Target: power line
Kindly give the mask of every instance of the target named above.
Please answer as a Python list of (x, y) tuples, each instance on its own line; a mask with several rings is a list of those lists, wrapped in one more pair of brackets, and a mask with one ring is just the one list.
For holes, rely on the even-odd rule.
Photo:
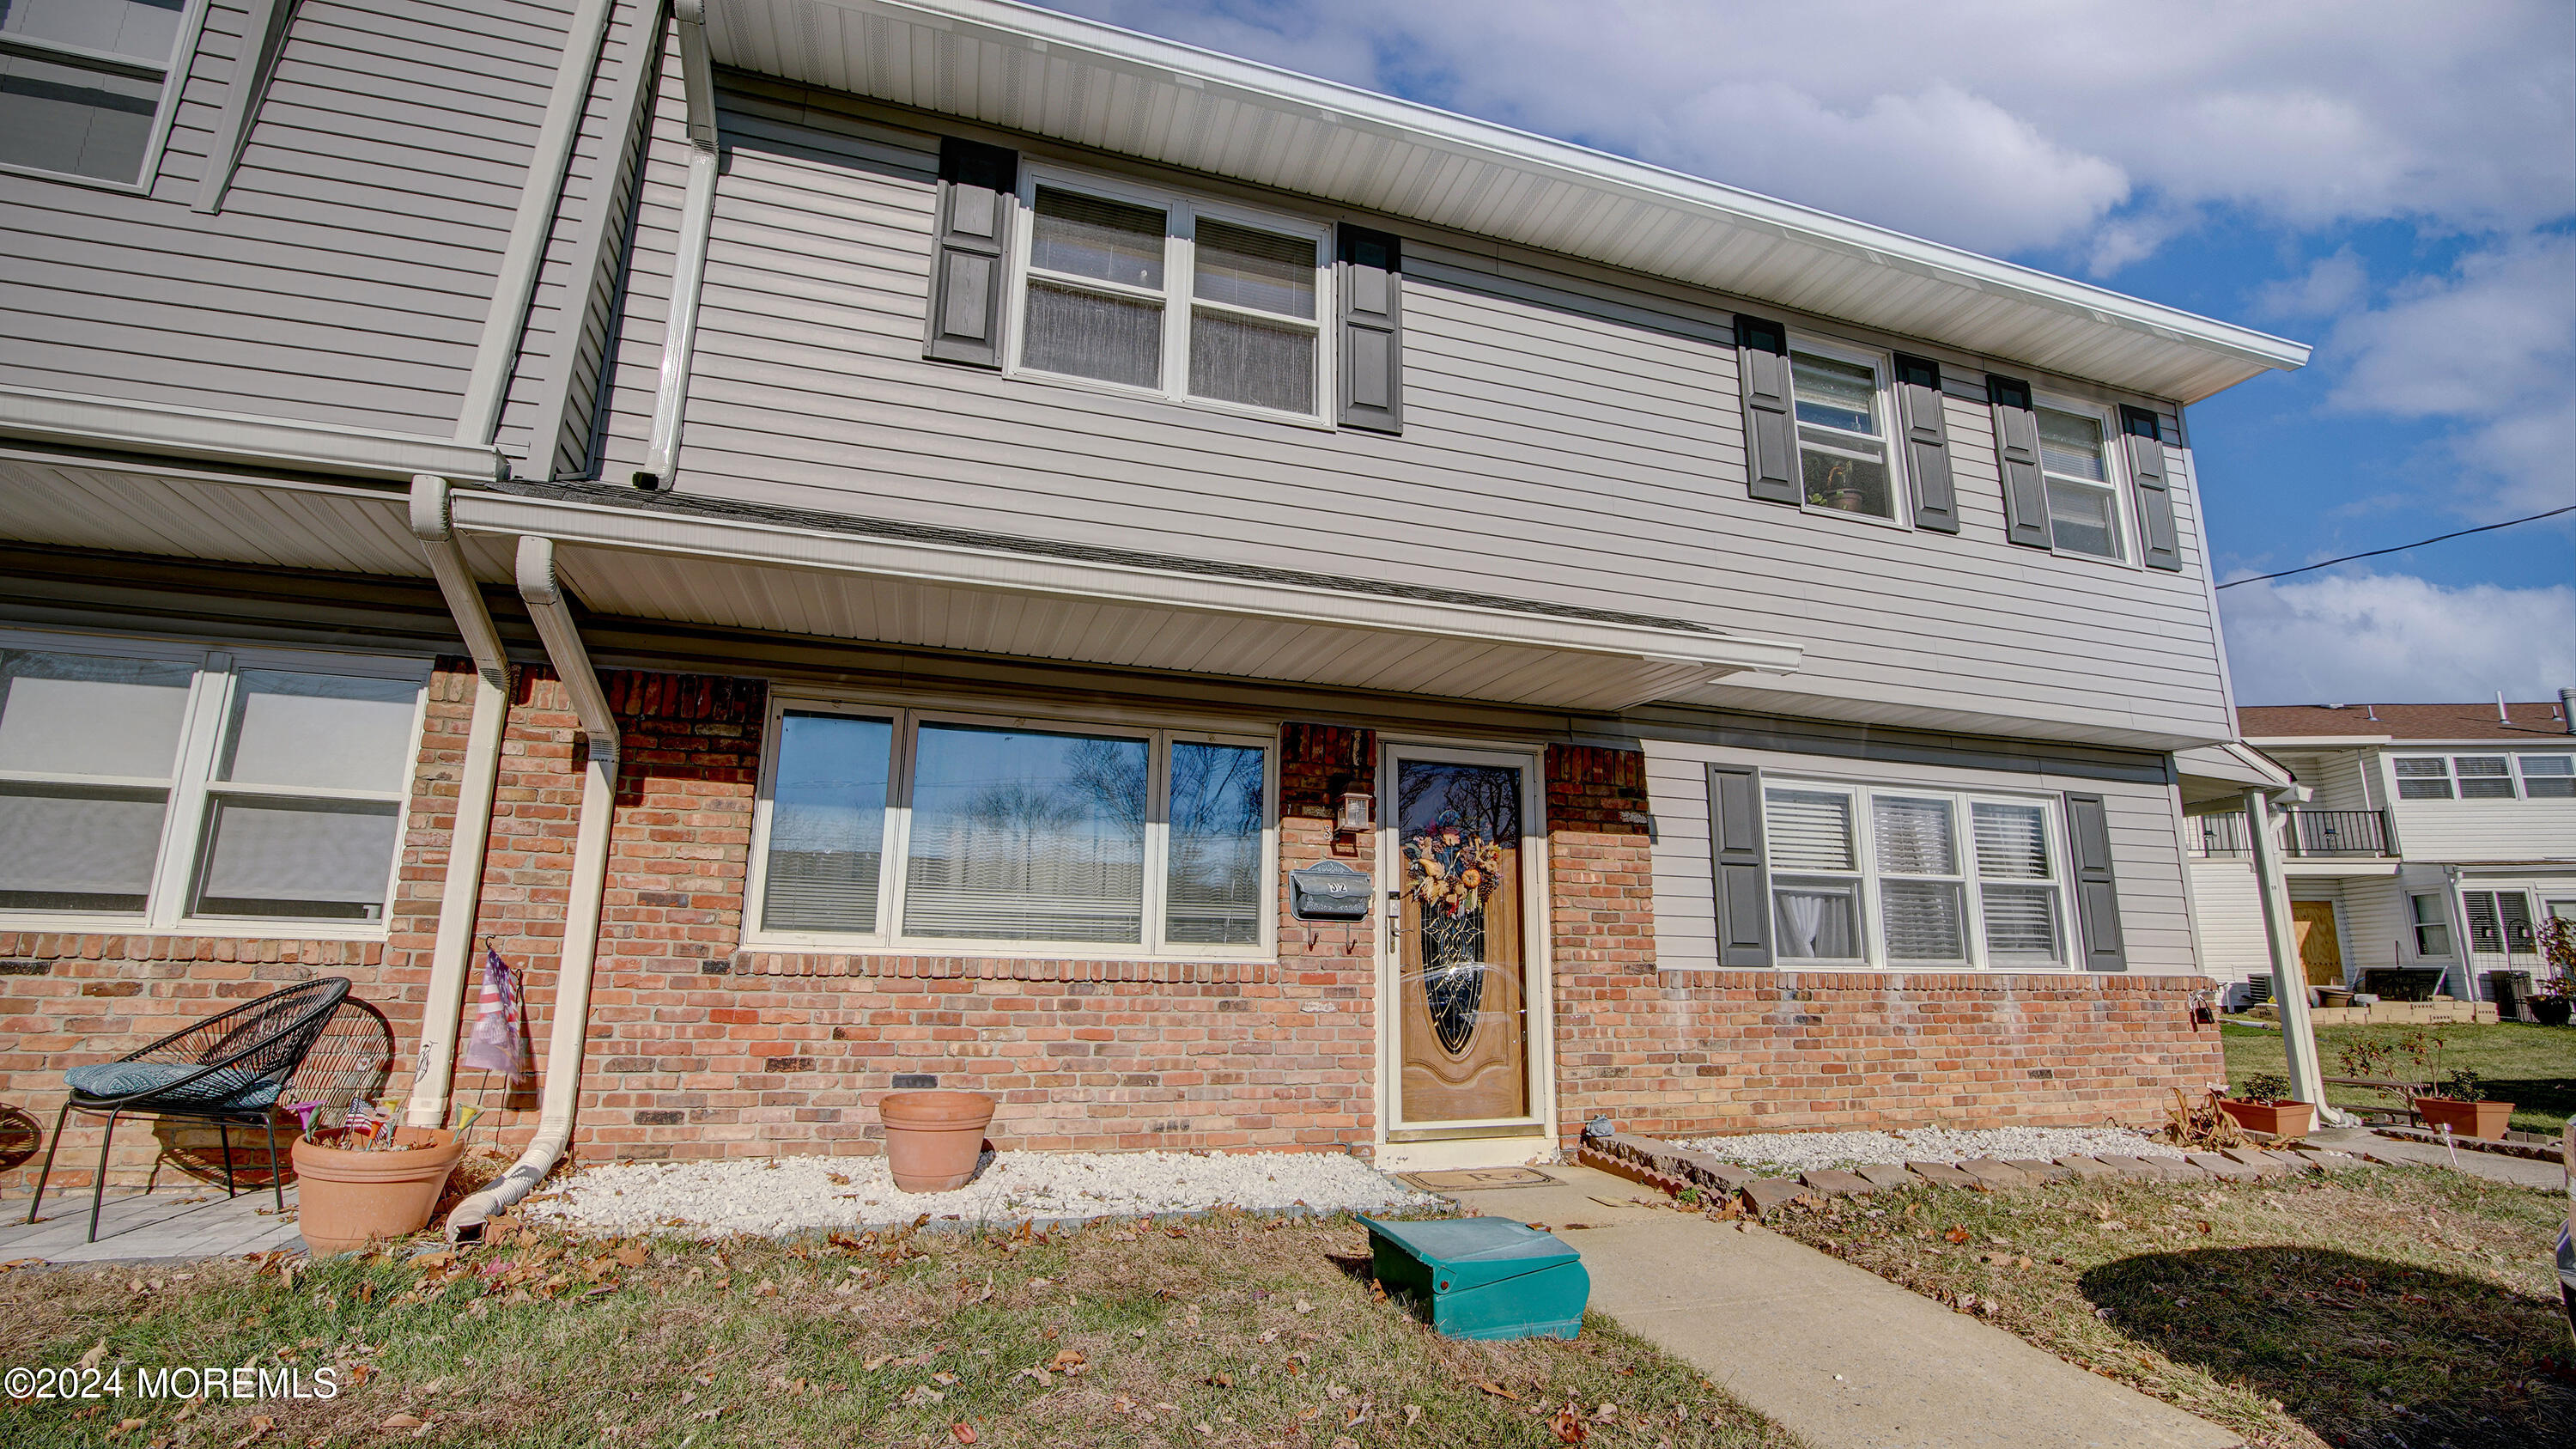
[(2221, 589), (2238, 585), (2264, 581), (2331, 567), (2339, 564), (2403, 551), (2469, 535), (2496, 530), (2576, 511), (2576, 505), (2570, 505), (2522, 518), (2448, 533), (2409, 544), (2345, 556), (2291, 570), (2227, 581), (2216, 586)]

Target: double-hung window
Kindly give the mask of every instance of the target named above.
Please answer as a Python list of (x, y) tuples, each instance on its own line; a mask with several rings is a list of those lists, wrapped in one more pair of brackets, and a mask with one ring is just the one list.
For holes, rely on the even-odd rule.
[(1095, 955), (1249, 955), (1268, 947), (1274, 829), (1273, 746), (1263, 737), (1041, 720), (1007, 720), (825, 702), (784, 701), (774, 710), (748, 914), (753, 939), (782, 945), (875, 946), (944, 951), (1037, 948)]
[(2120, 561), (2120, 514), (2109, 456), (2109, 430), (2104, 416), (2089, 409), (2042, 400), (2036, 406), (2037, 428), (2052, 544), (2057, 551)]
[(2529, 896), (2520, 890), (2496, 891), (2463, 891), (2461, 897), (2470, 935), (2470, 948), (2473, 953), (2491, 955), (2527, 955), (2537, 951), (2534, 915)]
[(417, 738), (427, 661), (30, 637), (0, 646), (0, 921), (14, 915), (71, 918), (105, 929), (289, 927), (333, 931), (380, 929), (388, 908)]
[(2485, 755), (2399, 757), (2392, 761), (2400, 800), (2490, 800), (2576, 798), (2576, 757), (2565, 755)]
[(2051, 809), (2039, 802), (1890, 787), (1773, 783), (1765, 791), (1765, 845), (1769, 862), (1776, 960), (1823, 965), (1914, 967), (2046, 967), (2063, 965), (2067, 956), (2062, 856)]
[(1789, 352), (1804, 504), (1810, 508), (1896, 521), (1896, 491), (1890, 460), (1884, 376), (1881, 362), (1872, 355), (1826, 347), (1806, 339), (1793, 339)]
[(2416, 953), (2419, 958), (2449, 958), (2452, 954), (2451, 927), (2445, 905), (2445, 898), (2439, 894), (2419, 893), (2409, 896)]
[(1321, 418), (1328, 360), (1322, 328), (1329, 284), (1329, 231), (1318, 225), (1220, 207), (1181, 196), (1032, 173), (1021, 198), (1027, 210), (1017, 369), (1155, 393), (1177, 400), (1310, 419)]
[(185, 70), (176, 57), (183, 38), (193, 33), (195, 0), (0, 0), (0, 165), (129, 185), (143, 185)]

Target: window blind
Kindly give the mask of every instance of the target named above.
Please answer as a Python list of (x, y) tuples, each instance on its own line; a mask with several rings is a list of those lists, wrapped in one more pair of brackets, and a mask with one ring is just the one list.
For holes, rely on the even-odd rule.
[(1901, 961), (1957, 961), (1965, 958), (1961, 886), (1951, 882), (1901, 880), (1882, 881), (1882, 922), (1889, 959)]
[(1983, 876), (2020, 879), (2045, 879), (2051, 875), (2042, 808), (1979, 803), (1972, 806), (1972, 825), (1979, 873)]
[(925, 723), (918, 730), (903, 915), (906, 934), (936, 937), (1118, 943), (1142, 942), (1147, 745), (1144, 740)]
[(2461, 799), (2514, 799), (2516, 794), (2506, 758), (2502, 756), (2481, 756), (2477, 757), (2456, 757), (2452, 762), (2457, 780)]
[(2057, 931), (2056, 891), (2050, 887), (1987, 885), (1981, 889), (1985, 931), (1990, 960), (2020, 964), (2055, 964), (2062, 960)]
[(789, 711), (781, 719), (761, 914), (762, 926), (768, 930), (865, 933), (877, 930), (892, 736), (892, 721)]
[(1850, 797), (1837, 793), (1794, 790), (1773, 790), (1766, 793), (1765, 833), (1774, 870), (1854, 870)]
[(1950, 803), (1941, 800), (1878, 795), (1872, 797), (1872, 823), (1878, 866), (1882, 872), (1909, 875), (1958, 875)]
[(373, 920), (381, 918), (400, 825), (398, 804), (222, 798), (214, 803), (207, 831), (207, 855), (194, 905), (197, 913), (216, 916), (291, 916), (307, 918)]

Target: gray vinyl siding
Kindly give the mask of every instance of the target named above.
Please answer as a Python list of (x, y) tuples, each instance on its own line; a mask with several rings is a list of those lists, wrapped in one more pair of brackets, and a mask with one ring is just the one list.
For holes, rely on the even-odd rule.
[(2412, 755), (2448, 756), (2576, 752), (2576, 740), (2564, 745), (2536, 740), (2537, 749), (2519, 742), (2465, 746), (2391, 746), (2367, 758), (2367, 766), (2388, 802), (2390, 823), (2400, 852), (2409, 862), (2576, 862), (2576, 799), (2466, 800), (2403, 800), (2396, 797), (2392, 759)]
[[(1457, 238), (1405, 231), (1405, 431), (1400, 438), (1250, 419), (1143, 398), (923, 362), (920, 343), (932, 220), (935, 137), (814, 94), (733, 76), (721, 117), (730, 156), (718, 193), (678, 484), (681, 491), (1223, 560), (1389, 578), (1680, 617), (1808, 645), (1807, 662), (1793, 677), (1727, 680), (1700, 701), (1793, 715), (2016, 719), (2064, 739), (2096, 732), (2223, 737), (2229, 732), (2185, 450), (2169, 448), (2187, 568), (2168, 576), (2007, 546), (1981, 372), (1924, 344), (1949, 370), (1947, 415), (1963, 527), (1959, 536), (1910, 532), (1753, 502), (1746, 496), (1730, 308), (1724, 299)], [(606, 477), (622, 480), (640, 464), (649, 423), (684, 155), (675, 76), (665, 75), (609, 420)]]
[(150, 196), (128, 194), (27, 175), (0, 175), (0, 383), (441, 436), (450, 434), (564, 35), (570, 0), (484, 0), (471, 4), (358, 4), (313, 0), (300, 4), (223, 210), (210, 216), (191, 210), (245, 23), (240, 4), (214, 0)]
[(2260, 892), (2253, 865), (2246, 859), (2192, 859), (2189, 864), (2193, 919), (2199, 935), (2202, 967), (2206, 973), (2221, 980), (2242, 981), (2271, 971), (2267, 931), (2262, 914)]
[(1643, 741), (1650, 806), (1657, 830), (1652, 850), (1657, 960), (1661, 969), (1717, 969), (1705, 766), (1712, 762), (1757, 765), (1770, 777), (1779, 776), (2016, 793), (2069, 790), (2103, 796), (2108, 816), (2122, 929), (2132, 974), (2193, 974), (2201, 969), (2195, 957), (2177, 795), (2172, 786), (2108, 781), (2088, 775), (1990, 771), (1879, 761), (1857, 761), (1781, 751), (1756, 751), (1650, 738)]

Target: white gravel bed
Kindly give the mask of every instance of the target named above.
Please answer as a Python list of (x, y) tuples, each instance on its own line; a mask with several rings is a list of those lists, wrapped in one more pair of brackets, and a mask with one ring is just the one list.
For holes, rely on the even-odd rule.
[(1246, 1210), (1385, 1210), (1430, 1207), (1441, 1199), (1407, 1188), (1344, 1154), (1039, 1153), (987, 1153), (979, 1176), (962, 1190), (917, 1195), (895, 1189), (883, 1157), (799, 1156), (663, 1164), (615, 1163), (578, 1170), (563, 1186), (520, 1209), (526, 1218), (599, 1234), (669, 1229), (776, 1236), (814, 1229), (853, 1228), (911, 1221), (920, 1214), (972, 1223), (1196, 1212), (1227, 1205)]
[(1789, 1176), (1810, 1170), (1923, 1161), (1953, 1164), (1976, 1158), (2052, 1161), (2066, 1155), (2114, 1155), (2181, 1158), (2185, 1150), (2130, 1131), (2111, 1128), (2015, 1128), (1960, 1130), (1932, 1127), (1890, 1132), (1862, 1131), (1751, 1134), (1694, 1139), (1680, 1144), (1701, 1150), (1723, 1161)]

